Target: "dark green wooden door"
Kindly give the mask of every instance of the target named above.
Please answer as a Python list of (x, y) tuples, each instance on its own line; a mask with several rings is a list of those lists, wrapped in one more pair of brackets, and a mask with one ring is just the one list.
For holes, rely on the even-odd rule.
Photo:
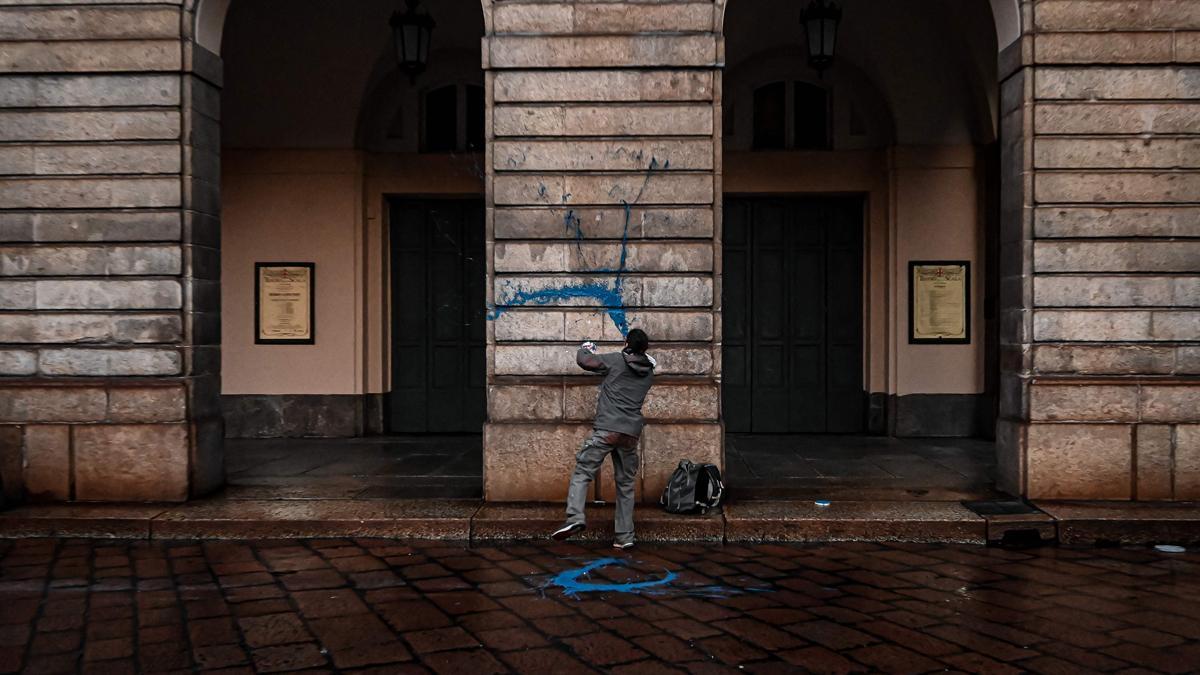
[(395, 433), (481, 433), (484, 420), (485, 406), (485, 309), (484, 290), (483, 203), (478, 200), (395, 200), (390, 203), (392, 338), (392, 390), (388, 398), (388, 428)]
[(864, 428), (864, 402), (862, 366), (862, 200), (853, 198), (726, 198), (723, 225), (723, 410), (728, 432), (800, 433), (861, 432)]

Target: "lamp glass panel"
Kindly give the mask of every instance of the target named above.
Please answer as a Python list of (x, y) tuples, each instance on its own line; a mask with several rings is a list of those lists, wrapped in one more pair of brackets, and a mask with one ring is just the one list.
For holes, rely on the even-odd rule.
[(817, 56), (822, 54), (822, 38), (821, 21), (816, 19), (811, 19), (805, 23), (807, 38), (807, 45), (809, 54), (813, 56)]
[(822, 56), (832, 57), (834, 53), (837, 28), (838, 23), (835, 19), (827, 18), (820, 22), (823, 30), (822, 49)]
[(407, 64), (418, 62), (419, 46), (419, 27), (411, 24), (406, 24), (401, 27), (403, 48), (402, 57), (402, 61)]

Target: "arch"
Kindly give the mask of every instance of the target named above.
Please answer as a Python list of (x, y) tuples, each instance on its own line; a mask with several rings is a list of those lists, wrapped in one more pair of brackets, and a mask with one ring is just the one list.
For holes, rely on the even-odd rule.
[[(989, 0), (997, 39), (998, 50), (1002, 51), (1017, 40), (1022, 35), (1022, 25), (1020, 7), (1020, 0)], [(724, 29), (724, 19), (729, 0), (715, 0), (717, 11), (716, 32), (723, 33)], [(487, 4), (490, 0), (482, 0)]]
[[(194, 39), (197, 44), (215, 54), (220, 55), (223, 32), (226, 18), (232, 0), (197, 0), (195, 12)], [(485, 34), (491, 33), (492, 8), (494, 0), (480, 0), (484, 18)]]

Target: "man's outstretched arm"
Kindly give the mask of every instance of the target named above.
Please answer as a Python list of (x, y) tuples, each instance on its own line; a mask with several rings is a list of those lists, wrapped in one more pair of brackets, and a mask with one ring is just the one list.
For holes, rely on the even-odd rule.
[(596, 352), (596, 345), (590, 341), (582, 344), (577, 351), (577, 364), (582, 368), (589, 371), (604, 374), (608, 372), (609, 368)]

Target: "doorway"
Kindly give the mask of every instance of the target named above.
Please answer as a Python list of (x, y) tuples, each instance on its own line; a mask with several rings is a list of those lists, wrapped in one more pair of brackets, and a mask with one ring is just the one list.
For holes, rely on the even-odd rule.
[(863, 199), (855, 197), (725, 197), (723, 229), (723, 410), (727, 431), (734, 433), (862, 433), (865, 428), (865, 397), (862, 379), (862, 303)]
[(481, 199), (393, 199), (389, 201), (390, 220), (392, 387), (386, 402), (386, 428), (393, 433), (428, 434), (480, 434), (485, 420), (485, 318), (484, 207)]

